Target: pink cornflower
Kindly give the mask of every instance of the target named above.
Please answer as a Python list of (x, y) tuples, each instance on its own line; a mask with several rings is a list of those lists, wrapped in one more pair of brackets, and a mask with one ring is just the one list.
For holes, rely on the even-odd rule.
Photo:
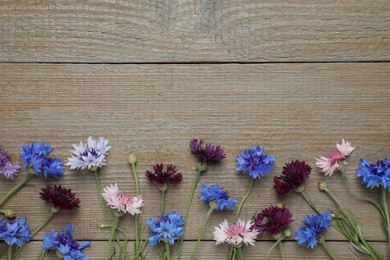
[(343, 138), (341, 144), (336, 144), (337, 146), (337, 150), (333, 152), (332, 152), (327, 156), (321, 156), (320, 158), (316, 158), (316, 166), (320, 168), (325, 174), (325, 176), (327, 176), (331, 177), (335, 171), (340, 169), (343, 166), (347, 165), (347, 162), (345, 162), (346, 157), (350, 155), (355, 148), (356, 147), (352, 147), (350, 142), (345, 142)]
[(255, 240), (259, 232), (255, 229), (251, 230), (253, 223), (252, 221), (245, 222), (244, 220), (238, 219), (236, 223), (232, 225), (229, 225), (227, 220), (225, 219), (219, 226), (215, 227), (214, 234), (214, 240), (216, 241), (216, 245), (223, 243), (226, 243), (237, 246), (243, 243), (246, 245), (250, 244), (254, 246)]
[(104, 193), (102, 193), (103, 196), (106, 201), (108, 206), (121, 212), (128, 213), (132, 215), (138, 214), (142, 212), (140, 209), (143, 205), (143, 201), (142, 196), (137, 197), (133, 197), (133, 198), (123, 194), (122, 193), (119, 189), (116, 183), (114, 184), (116, 185), (111, 185), (104, 188)]

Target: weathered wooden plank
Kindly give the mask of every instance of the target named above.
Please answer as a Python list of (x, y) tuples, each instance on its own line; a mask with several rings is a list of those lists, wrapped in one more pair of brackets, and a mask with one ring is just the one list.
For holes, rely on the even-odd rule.
[[(208, 184), (221, 184), (234, 197), (241, 199), (246, 190), (248, 180), (246, 176), (237, 174), (234, 169), (234, 158), (241, 150), (258, 144), (266, 147), (266, 152), (278, 158), (277, 169), (278, 174), (285, 162), (300, 158), (314, 166), (314, 157), (330, 152), (343, 137), (357, 147), (350, 159), (348, 172), (351, 176), (354, 189), (375, 198), (374, 191), (366, 191), (353, 176), (359, 159), (364, 158), (374, 161), (388, 156), (390, 139), (389, 128), (389, 90), (390, 63), (372, 63), (368, 64), (293, 64), (231, 65), (62, 65), (0, 64), (0, 123), (1, 127), (0, 144), (16, 157), (20, 144), (44, 140), (56, 148), (54, 153), (65, 161), (73, 144), (90, 136), (107, 136), (113, 147), (108, 158), (108, 164), (101, 173), (103, 185), (118, 182), (120, 187), (129, 194), (134, 194), (134, 185), (127, 162), (128, 152), (134, 152), (138, 154), (141, 189), (145, 200), (143, 219), (159, 215), (160, 198), (157, 188), (147, 182), (142, 174), (156, 162), (175, 163), (184, 175), (184, 182), (172, 188), (167, 193), (167, 210), (182, 213), (194, 175), (195, 160), (189, 153), (187, 143), (190, 138), (204, 138), (225, 148), (227, 159), (219, 166), (210, 168), (201, 180)], [(77, 212), (57, 216), (49, 225), (59, 230), (68, 222), (78, 224), (77, 235), (81, 239), (107, 239), (109, 232), (98, 229), (103, 221), (93, 177), (90, 173), (78, 173), (67, 168), (62, 184), (73, 189), (81, 198), (82, 206)], [(317, 181), (327, 181), (343, 204), (356, 213), (368, 238), (377, 241), (384, 241), (385, 237), (381, 228), (379, 215), (368, 205), (356, 201), (347, 194), (346, 188), (338, 174), (328, 180), (315, 168), (305, 189), (322, 210), (332, 206), (328, 199), (317, 190)], [(294, 231), (300, 226), (300, 221), (311, 211), (296, 194), (280, 199), (272, 189), (272, 177), (267, 177), (255, 184), (255, 189), (243, 210), (249, 216), (272, 203), (283, 201), (294, 212)], [(38, 197), (39, 190), (46, 183), (36, 179), (4, 206), (14, 209), (21, 216), (28, 216), (32, 226), (36, 227), (43, 221), (48, 209)], [(188, 239), (195, 239), (207, 207), (195, 198), (189, 225)], [(213, 226), (225, 219), (233, 219), (232, 213), (215, 213), (211, 218), (204, 239), (212, 239)], [(129, 216), (120, 223), (130, 232), (133, 226)], [(342, 236), (331, 230), (326, 236), (333, 240), (343, 240)], [(2, 179), (0, 196), (12, 186)]]
[(349, 0), (341, 1), (331, 0), (303, 1), (247, 0), (243, 1), (229, 0), (207, 1), (203, 0), (191, 1), (120, 1), (116, 0), (102, 1), (75, 0), (59, 1), (42, 1), (0, 0), (0, 62), (191, 62), (231, 62), (340, 61), (384, 61), (390, 59), (390, 2), (385, 0), (377, 1), (371, 0), (357, 1)]
[[(283, 242), (286, 258), (287, 259), (329, 259), (324, 250), (320, 247), (314, 250), (307, 249), (298, 245), (294, 242)], [(227, 259), (229, 247), (225, 245), (214, 246), (214, 242), (208, 241), (202, 241), (197, 254), (197, 259)], [(272, 244), (272, 242), (264, 241), (256, 242), (256, 246), (250, 246), (243, 248), (245, 259), (252, 260), (264, 258)], [(356, 259), (349, 249), (348, 251), (349, 244), (345, 242), (329, 242), (329, 245), (338, 259)], [(105, 259), (106, 242), (95, 241), (91, 243), (91, 247), (85, 250), (88, 257), (92, 259)], [(40, 242), (30, 242), (26, 247), (22, 258), (28, 260), (32, 259), (36, 260), (40, 251)], [(183, 259), (189, 259), (195, 244), (193, 241), (186, 241), (183, 250)], [(386, 256), (386, 244), (382, 242), (377, 242), (373, 245)], [(158, 259), (158, 255), (154, 248), (150, 248), (148, 259)], [(280, 259), (279, 250), (276, 248), (270, 256), (270, 259)], [(175, 245), (172, 249), (172, 259), (176, 259), (176, 248)], [(44, 258), (46, 259), (56, 259), (54, 254), (51, 253)], [(129, 247), (129, 252), (132, 253), (132, 245), (130, 242)]]

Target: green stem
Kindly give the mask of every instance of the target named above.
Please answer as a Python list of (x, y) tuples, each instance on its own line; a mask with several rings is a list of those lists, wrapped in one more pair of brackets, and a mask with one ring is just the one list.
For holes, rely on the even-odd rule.
[(197, 250), (199, 246), (201, 240), (204, 234), (207, 223), (214, 209), (210, 207), (204, 218), (200, 231), (198, 236), (198, 240), (197, 241), (194, 249), (191, 256), (191, 260), (193, 260), (195, 256)]
[(46, 250), (42, 251), (38, 258), (38, 260), (43, 260), (44, 257), (46, 253)]
[(50, 211), (47, 217), (43, 223), (36, 229), (33, 231), (32, 235), (33, 237), (48, 224), (54, 215), (56, 213), (54, 212), (50, 210)]
[(170, 246), (168, 241), (165, 241), (165, 250), (166, 260), (170, 260), (171, 258), (170, 250)]
[(8, 255), (7, 259), (10, 260), (12, 260), (12, 246), (8, 246)]
[(138, 198), (139, 194), (139, 185), (137, 172), (135, 164), (131, 164), (131, 167), (135, 182), (136, 188), (136, 195)]
[(320, 214), (317, 208), (308, 196), (304, 190), (301, 191), (297, 193), (300, 193), (303, 198), (310, 207), (318, 214)]
[(284, 250), (282, 240), (279, 244), (279, 248), (281, 256), (281, 259), (284, 260), (285, 258)]
[(286, 238), (286, 236), (285, 235), (281, 235), (275, 242), (271, 247), (267, 253), (266, 257), (265, 258), (265, 259), (269, 259), (269, 256), (275, 247), (280, 243), (281, 243), (282, 240)]
[(324, 241), (320, 243), (323, 245), (323, 246), (325, 250), (329, 256), (332, 260), (336, 260), (337, 259), (333, 252), (330, 248), (328, 244)]
[(30, 173), (31, 171), (30, 169), (28, 173), (24, 176), (22, 180), (19, 182), (10, 190), (1, 198), (0, 203), (0, 207), (13, 195), (17, 192), (30, 180), (33, 175), (33, 174)]
[(109, 221), (109, 219), (107, 211), (106, 206), (103, 199), (101, 187), (100, 178), (99, 174), (97, 169), (93, 171), (94, 173), (96, 185), (97, 187), (98, 195), (100, 202), (101, 206), (104, 216), (106, 223), (110, 222)]
[(251, 193), (253, 189), (254, 184), (254, 180), (253, 178), (249, 178), (249, 184), (248, 189), (241, 202), (239, 205), (239, 206), (236, 213), (235, 220), (236, 221), (238, 220), (240, 213), (245, 202)]
[(190, 191), (189, 197), (187, 203), (187, 205), (185, 213), (185, 218), (184, 220), (185, 224), (183, 228), (183, 234), (181, 238), (180, 237), (178, 252), (178, 260), (180, 260), (181, 259), (183, 243), (184, 238), (188, 221), (189, 213), (192, 203), (193, 198), (194, 196), (195, 190), (198, 184), (201, 174), (201, 170), (196, 169), (196, 175)]
[(113, 223), (111, 227), (111, 232), (109, 238), (106, 254), (106, 260), (110, 259), (111, 249), (112, 245), (112, 241), (115, 235), (116, 229), (119, 221), (119, 217), (117, 216), (115, 216)]
[(228, 260), (236, 260), (237, 252), (237, 248), (235, 247), (233, 247), (232, 255), (230, 259)]
[(164, 190), (162, 190), (161, 193), (161, 217), (164, 216), (165, 202), (165, 195), (166, 191)]
[(384, 214), (384, 224), (387, 236), (388, 244), (388, 248), (389, 254), (390, 256), (390, 219), (388, 206), (387, 197), (387, 193), (386, 189), (382, 186), (381, 188), (381, 192), (380, 201)]
[(346, 214), (345, 210), (344, 209), (338, 200), (333, 193), (334, 192), (332, 192), (327, 188), (325, 189), (324, 190), (324, 191), (334, 202), (339, 210), (345, 214)]
[(239, 260), (244, 260), (244, 256), (242, 251), (242, 247), (237, 247), (236, 249), (237, 255)]

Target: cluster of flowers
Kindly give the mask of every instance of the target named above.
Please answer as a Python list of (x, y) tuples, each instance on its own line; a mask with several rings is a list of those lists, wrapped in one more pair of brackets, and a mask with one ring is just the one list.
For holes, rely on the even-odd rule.
[[(71, 156), (66, 164), (72, 170), (86, 170), (92, 172), (95, 176), (97, 191), (105, 221), (100, 227), (111, 229), (105, 259), (112, 259), (117, 252), (112, 242), (116, 241), (119, 247), (119, 259), (128, 259), (128, 235), (119, 225), (121, 217), (128, 213), (134, 217), (134, 228), (135, 238), (133, 259), (146, 259), (144, 251), (147, 244), (157, 248), (161, 259), (171, 260), (171, 246), (178, 242), (178, 259), (182, 259), (182, 251), (186, 228), (193, 199), (202, 175), (211, 166), (219, 163), (226, 158), (222, 148), (196, 139), (189, 141), (189, 150), (197, 159), (195, 176), (184, 214), (165, 213), (165, 196), (169, 186), (180, 182), (183, 176), (174, 165), (158, 163), (145, 172), (146, 179), (157, 185), (161, 194), (161, 214), (155, 219), (149, 218), (146, 223), (150, 230), (148, 239), (143, 239), (142, 226), (139, 220), (144, 201), (139, 189), (137, 169), (137, 157), (131, 153), (128, 159), (134, 179), (135, 187), (135, 196), (130, 196), (121, 191), (116, 182), (101, 189), (99, 169), (106, 164), (106, 156), (111, 147), (107, 139), (103, 138), (96, 139), (89, 137), (86, 143), (74, 144)], [(243, 245), (255, 245), (257, 237), (269, 233), (276, 241), (265, 256), (267, 260), (274, 247), (279, 246), (282, 259), (284, 259), (282, 241), (293, 234), (290, 226), (293, 221), (293, 213), (282, 204), (271, 205), (248, 219), (239, 217), (245, 202), (252, 192), (255, 181), (260, 180), (275, 171), (276, 158), (264, 153), (264, 147), (255, 146), (241, 152), (235, 159), (237, 172), (249, 174), (249, 185), (246, 193), (239, 203), (237, 199), (231, 198), (228, 192), (217, 184), (208, 185), (202, 182), (199, 191), (199, 200), (207, 205), (208, 209), (198, 233), (198, 239), (192, 252), (191, 259), (195, 259), (198, 247), (206, 229), (208, 221), (213, 212), (235, 211), (234, 220), (230, 222), (226, 219), (214, 227), (214, 239), (217, 245), (225, 243), (230, 245), (228, 260), (244, 259)], [(284, 165), (281, 175), (274, 177), (274, 189), (279, 195), (284, 196), (293, 191), (301, 195), (315, 213), (306, 217), (303, 221), (304, 225), (294, 233), (294, 237), (299, 245), (312, 249), (321, 244), (332, 259), (336, 258), (325, 240), (325, 232), (332, 226), (349, 240), (357, 254), (362, 253), (377, 259), (384, 259), (365, 239), (361, 231), (360, 225), (352, 214), (341, 205), (326, 183), (320, 183), (319, 188), (327, 194), (335, 203), (336, 209), (321, 212), (305, 192), (303, 183), (309, 178), (312, 167), (303, 161), (295, 160)], [(326, 156), (316, 157), (316, 165), (325, 175), (331, 177), (337, 170), (341, 173), (351, 194), (358, 199), (371, 203), (381, 214), (388, 238), (390, 240), (390, 219), (386, 196), (390, 189), (390, 159), (386, 158), (374, 164), (362, 159), (356, 172), (362, 184), (368, 188), (381, 188), (379, 203), (358, 194), (351, 189), (346, 171), (347, 159), (354, 150), (350, 143), (342, 140), (341, 144), (336, 145), (337, 149)], [(32, 232), (25, 218), (18, 218), (15, 222), (8, 219), (14, 217), (14, 212), (10, 209), (0, 209), (5, 218), (0, 220), (0, 238), (9, 246), (7, 259), (17, 259), (24, 245), (49, 223), (53, 216), (61, 211), (69, 211), (79, 208), (80, 201), (71, 190), (59, 185), (47, 186), (39, 194), (41, 199), (50, 205), (48, 216), (42, 224)], [(0, 200), (0, 207), (35, 176), (60, 179), (64, 172), (64, 165), (59, 158), (50, 156), (53, 150), (49, 144), (34, 142), (30, 145), (23, 145), (20, 151), (20, 157), (27, 171), (23, 178), (7, 193)], [(53, 230), (43, 237), (40, 259), (53, 250), (59, 259), (87, 259), (84, 250), (91, 242), (77, 242), (73, 236), (74, 227), (68, 223), (65, 230), (58, 232)], [(21, 165), (17, 162), (11, 163), (11, 156), (0, 146), (0, 176), (13, 181), (21, 170)], [(107, 207), (113, 211), (108, 212)]]

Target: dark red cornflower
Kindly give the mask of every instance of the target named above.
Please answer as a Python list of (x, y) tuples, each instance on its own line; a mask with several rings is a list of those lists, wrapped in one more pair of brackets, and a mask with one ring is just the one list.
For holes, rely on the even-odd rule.
[(153, 168), (154, 172), (147, 170), (145, 175), (149, 181), (154, 182), (161, 186), (162, 186), (167, 183), (174, 184), (175, 184), (181, 181), (183, 176), (181, 172), (177, 172), (176, 167), (171, 164), (166, 167), (166, 170), (164, 170), (164, 165), (162, 163), (154, 165)]
[(286, 164), (283, 168), (282, 175), (274, 177), (274, 187), (279, 194), (283, 195), (287, 194), (290, 190), (294, 190), (300, 187), (307, 178), (308, 180), (312, 167), (307, 164), (303, 161), (296, 160)]
[(271, 206), (265, 209), (260, 213), (255, 216), (253, 221), (254, 221), (252, 228), (258, 230), (259, 234), (268, 233), (272, 235), (282, 234), (286, 231), (293, 220), (292, 218), (292, 214), (289, 209), (285, 208), (282, 206), (277, 206), (269, 205)]
[(206, 143), (203, 147), (204, 142), (205, 143), (202, 139), (198, 141), (197, 139), (194, 139), (189, 142), (189, 146), (192, 154), (194, 154), (198, 159), (201, 163), (217, 163), (221, 161), (226, 157), (224, 153), (223, 154), (223, 149), (219, 146), (215, 146)]
[(46, 202), (46, 203), (51, 204), (56, 208), (60, 210), (71, 210), (79, 207), (80, 200), (79, 199), (75, 197), (75, 193), (71, 193), (71, 189), (62, 188), (61, 185), (57, 186), (58, 185), (54, 185), (54, 188), (47, 185), (46, 188), (41, 188), (42, 192), (38, 193), (40, 194), (40, 198)]

